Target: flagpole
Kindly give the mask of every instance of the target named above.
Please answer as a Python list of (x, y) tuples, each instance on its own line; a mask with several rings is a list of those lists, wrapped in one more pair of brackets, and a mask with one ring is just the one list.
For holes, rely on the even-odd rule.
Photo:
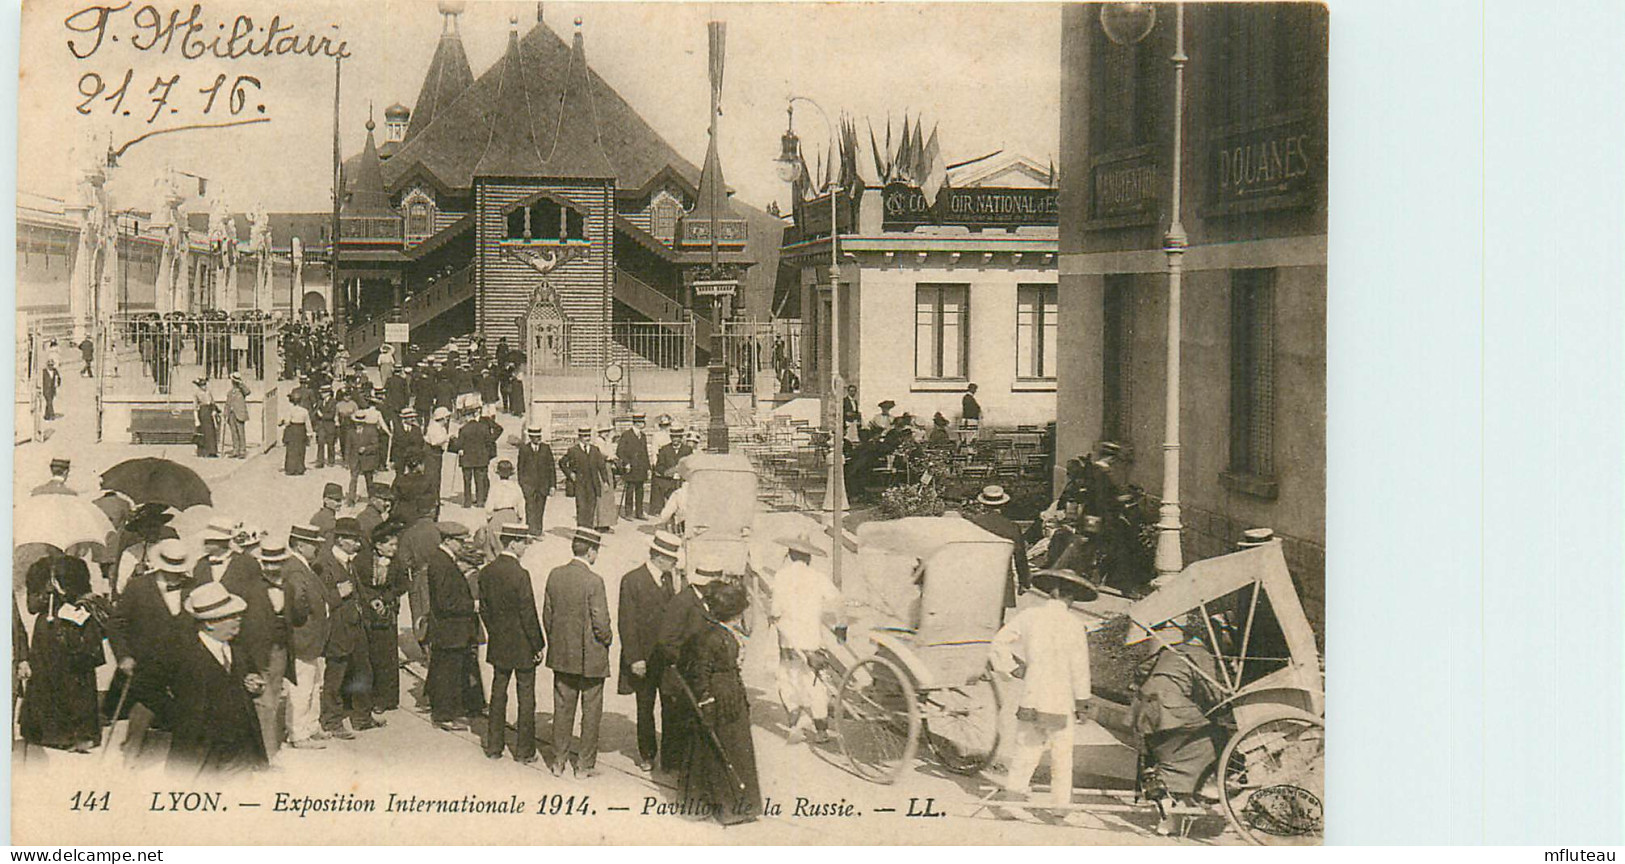
[(335, 59), (335, 78), (333, 108), (333, 148), (332, 152), (333, 184), (330, 249), (330, 284), (331, 308), (337, 333), (341, 346), (347, 347), (345, 328), (347, 319), (344, 292), (340, 275), (340, 250), (342, 179), (342, 168), (340, 130), (340, 91), (342, 67), (342, 57)]

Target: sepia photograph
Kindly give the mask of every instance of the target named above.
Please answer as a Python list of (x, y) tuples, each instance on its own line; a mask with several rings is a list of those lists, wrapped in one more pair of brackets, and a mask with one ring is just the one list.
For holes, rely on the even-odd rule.
[(1329, 9), (1322, 3), (651, 3), (275, 0), (32, 0), (21, 9), (16, 226), (11, 842), (32, 845), (1321, 845), (1325, 835)]

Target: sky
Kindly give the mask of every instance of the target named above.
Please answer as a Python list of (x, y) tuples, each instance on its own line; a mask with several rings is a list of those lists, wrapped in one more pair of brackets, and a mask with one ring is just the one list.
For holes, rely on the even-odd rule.
[[(1045, 164), (1058, 152), (1060, 13), (1059, 5), (883, 3), (548, 3), (541, 7), (546, 25), (567, 37), (579, 17), (589, 62), (668, 142), (698, 166), (704, 159), (707, 116), (707, 20), (724, 20), (729, 27), (719, 143), (726, 176), (740, 199), (759, 206), (788, 203), (789, 192), (774, 170), (791, 94), (812, 98), (835, 120), (841, 112), (874, 122), (881, 137), (888, 113), (899, 126), (905, 111), (940, 127), (940, 142), (950, 164), (1003, 148), (1019, 151)], [(182, 56), (185, 26), (176, 27), (173, 43), (152, 45), (155, 21), (187, 17), (192, 0), (142, 0), (100, 22), (92, 4), (112, 0), (38, 0), (24, 8), (20, 93), (19, 190), (70, 198), (82, 158), (151, 131), (191, 123), (270, 118), (268, 122), (155, 136), (128, 148), (110, 184), (115, 209), (151, 207), (153, 180), (165, 166), (210, 178), (209, 197), (222, 197), (231, 210), (320, 211), (330, 207), (334, 62), (329, 57), (296, 55), (228, 59)], [(249, 15), (260, 28), (277, 15), (300, 44), (312, 35), (346, 43), (339, 122), (345, 156), (361, 150), (370, 105), (383, 141), (383, 109), (394, 102), (413, 105), (443, 24), (435, 2), (201, 0), (203, 36), (228, 30), (238, 15)], [(461, 15), (462, 38), (476, 78), (501, 57), (514, 16), (523, 32), (535, 24), (538, 4), (475, 1)], [(815, 111), (798, 107), (794, 121), (810, 160), (831, 135)], [(240, 74), (258, 78), (259, 88), (245, 84), (238, 114), (230, 114), (232, 85)], [(207, 114), (208, 89), (222, 74), (228, 78)], [(154, 83), (178, 75), (165, 101)], [(114, 99), (128, 69), (131, 77), (122, 102)], [(148, 2), (159, 14), (137, 13)]]

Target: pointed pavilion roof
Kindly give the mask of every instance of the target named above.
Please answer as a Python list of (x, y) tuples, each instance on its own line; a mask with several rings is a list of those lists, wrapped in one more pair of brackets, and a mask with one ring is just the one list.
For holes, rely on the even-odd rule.
[[(530, 136), (549, 157), (559, 141), (558, 160), (568, 172), (551, 176), (588, 176), (605, 168), (594, 164), (600, 155), (619, 189), (640, 189), (668, 167), (696, 186), (701, 171), (675, 151), (634, 109), (585, 63), (584, 50), (579, 54), (544, 23), (539, 23), (518, 39), (518, 66), (525, 89), (500, 86), (507, 57), (483, 74), (450, 105), (442, 107), (432, 123), (405, 143), (383, 166), (386, 189), (408, 180), (419, 167), (450, 189), (470, 189), (475, 171), (490, 141), (489, 117), (511, 118), (524, 109), (520, 95), (528, 92), (533, 122)], [(561, 104), (583, 105), (589, 113), (584, 117), (572, 107), (573, 122), (559, 124)], [(596, 118), (598, 149), (582, 148), (579, 143), (592, 141), (590, 119)], [(561, 170), (548, 159), (550, 173)]]
[(367, 122), (367, 138), (364, 150), (356, 162), (350, 179), (346, 186), (347, 195), (341, 211), (344, 216), (397, 216), (390, 203), (390, 197), (385, 188), (382, 171), (382, 164), (375, 141), (373, 120)]
[(548, 161), (551, 175), (563, 178), (614, 178), (618, 175), (604, 150), (591, 78), (585, 56), (583, 36), (579, 29), (574, 33), (568, 69), (563, 84), (564, 88)]
[(531, 82), (525, 76), (520, 42), (515, 21), (506, 52), (494, 69), (497, 79), (495, 103), (502, 108), (487, 117), (487, 141), (473, 170), (474, 176), (527, 177), (547, 176), (546, 163), (536, 137), (536, 110), (543, 99), (542, 94), (532, 92)]
[(697, 221), (711, 218), (714, 205), (716, 218), (720, 220), (735, 219), (740, 218), (732, 206), (724, 177), (716, 142), (713, 137), (709, 144), (695, 205), (684, 218), (691, 221)]
[(475, 80), (455, 22), (456, 15), (448, 15), (446, 26), (437, 44), (434, 55), (412, 111), (404, 141), (410, 141), (419, 133), (430, 126), (436, 117), (450, 106)]

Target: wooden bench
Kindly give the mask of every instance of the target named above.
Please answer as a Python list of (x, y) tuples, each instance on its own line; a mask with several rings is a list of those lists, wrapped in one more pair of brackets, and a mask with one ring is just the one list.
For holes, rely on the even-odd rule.
[(195, 439), (195, 410), (188, 406), (175, 406), (166, 408), (137, 408), (132, 410), (128, 429), (135, 444), (191, 444)]

